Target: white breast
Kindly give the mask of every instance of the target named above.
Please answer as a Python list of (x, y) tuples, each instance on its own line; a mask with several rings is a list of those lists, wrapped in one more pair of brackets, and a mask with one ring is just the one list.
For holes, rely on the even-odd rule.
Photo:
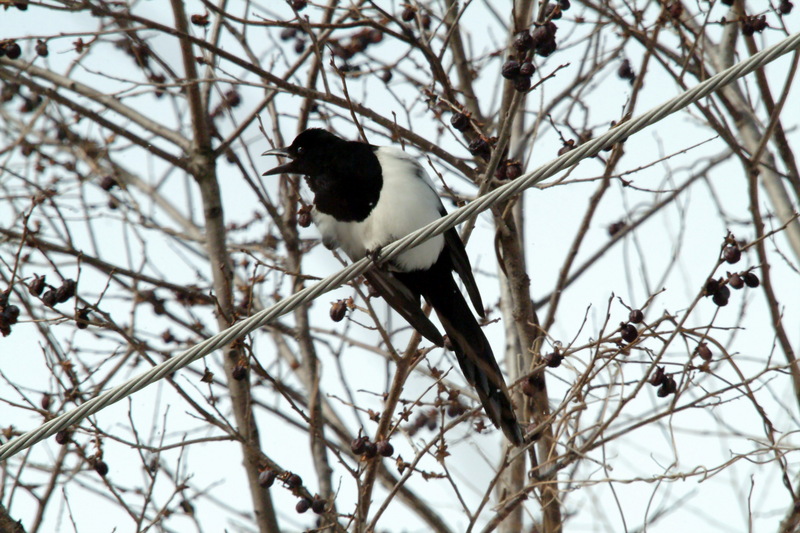
[[(383, 185), (378, 203), (367, 218), (361, 222), (339, 222), (331, 216), (314, 210), (313, 215), (314, 221), (321, 233), (327, 247), (339, 246), (352, 260), (362, 259), (367, 253), (406, 235), (440, 218), (441, 202), (428, 176), (415, 160), (401, 150), (391, 147), (381, 147), (375, 152), (383, 170)], [(439, 235), (395, 257), (391, 266), (402, 272), (429, 268), (436, 260), (444, 245), (444, 238)]]

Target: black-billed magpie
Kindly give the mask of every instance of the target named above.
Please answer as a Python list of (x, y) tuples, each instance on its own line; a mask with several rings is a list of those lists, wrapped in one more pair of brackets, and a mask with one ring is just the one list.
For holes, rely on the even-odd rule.
[[(354, 261), (422, 227), (447, 213), (425, 169), (411, 156), (396, 147), (379, 147), (364, 143), (347, 141), (323, 129), (308, 129), (297, 136), (290, 146), (266, 151), (263, 155), (287, 156), (291, 161), (267, 171), (264, 175), (302, 174), (314, 195), (312, 218), (321, 233), (324, 245), (330, 249), (339, 247)], [(461, 277), (474, 308), (483, 317), (483, 305), (463, 243), (455, 229), (451, 229), (397, 256), (386, 265), (369, 269), (365, 276), (373, 288), (422, 335), (438, 346), (444, 346), (444, 338), (420, 308), (420, 296), (424, 297), (437, 313), (465, 377), (476, 390), (487, 415), (512, 443), (519, 446), (523, 439), (502, 374), (486, 337), (453, 278), (453, 270)]]

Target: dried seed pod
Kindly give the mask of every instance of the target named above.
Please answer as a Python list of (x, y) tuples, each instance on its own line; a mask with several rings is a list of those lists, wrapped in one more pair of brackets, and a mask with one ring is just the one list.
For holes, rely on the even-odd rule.
[(312, 511), (317, 514), (323, 514), (325, 511), (326, 501), (320, 498), (316, 497), (312, 502), (311, 507)]
[(76, 282), (71, 279), (67, 279), (62, 282), (62, 284), (56, 291), (56, 303), (63, 303), (67, 301), (75, 295), (76, 289)]
[(530, 61), (526, 61), (521, 64), (519, 70), (519, 74), (523, 76), (530, 77), (535, 73), (535, 66)]
[(703, 342), (698, 345), (695, 350), (695, 353), (705, 361), (710, 361), (713, 356), (711, 351), (707, 344), (708, 343)]
[(209, 12), (204, 14), (191, 14), (190, 20), (193, 25), (206, 27), (209, 23)]
[(666, 375), (663, 367), (657, 366), (651, 375), (648, 381), (652, 386), (661, 386), (666, 379)]
[(43, 294), (41, 298), (42, 303), (49, 307), (54, 307), (57, 303), (56, 293), (57, 291), (53, 289), (50, 289)]
[(104, 191), (109, 191), (118, 185), (118, 183), (114, 177), (110, 175), (105, 175), (100, 179), (99, 185)]
[(406, 6), (401, 14), (401, 19), (405, 22), (409, 22), (414, 19), (416, 14), (416, 10), (411, 6)]
[(377, 454), (377, 445), (371, 441), (367, 440), (364, 444), (364, 448), (363, 457), (367, 459), (373, 459)]
[(520, 73), (520, 68), (521, 66), (519, 61), (512, 59), (510, 59), (503, 64), (501, 71), (501, 75), (505, 78), (510, 80), (516, 78)]
[(780, 4), (778, 9), (781, 14), (786, 15), (790, 14), (793, 8), (793, 4), (791, 1), (787, 0), (782, 0)]
[(333, 302), (330, 309), (330, 318), (335, 322), (339, 322), (344, 319), (347, 309), (347, 305), (345, 300), (338, 300)]
[(351, 451), (356, 455), (360, 455), (364, 453), (366, 447), (365, 444), (370, 440), (365, 436), (361, 436), (351, 441)]
[(13, 325), (17, 323), (20, 314), (20, 310), (18, 306), (11, 304), (13, 305), (8, 305), (3, 308), (2, 313), (3, 320), (9, 325)]
[(629, 322), (635, 324), (639, 324), (643, 322), (644, 318), (643, 312), (639, 309), (632, 309), (629, 314)]
[(558, 350), (554, 351), (543, 356), (543, 360), (547, 366), (551, 368), (555, 368), (559, 367), (562, 363), (564, 358)]
[(713, 278), (709, 278), (706, 283), (704, 287), (704, 296), (712, 296), (719, 291), (720, 283), (719, 281)]
[(302, 484), (302, 478), (298, 475), (293, 473), (289, 473), (284, 482), (287, 487), (291, 489), (299, 488)]
[(55, 440), (59, 445), (63, 445), (69, 442), (71, 435), (68, 430), (61, 430), (55, 434)]
[(628, 323), (626, 324), (622, 324), (620, 329), (622, 338), (625, 342), (630, 343), (634, 342), (638, 336), (638, 329), (632, 324)]
[(531, 33), (526, 30), (521, 32), (517, 34), (516, 38), (513, 43), (513, 47), (520, 53), (525, 53), (530, 50), (534, 47), (534, 39), (531, 34)]
[(478, 137), (469, 144), (468, 149), (471, 154), (475, 156), (483, 157), (488, 159), (491, 154), (491, 148), (489, 144), (485, 138), (481, 137)]
[(93, 468), (101, 477), (105, 477), (109, 472), (109, 467), (107, 463), (101, 460), (99, 460), (94, 463)]
[(744, 281), (742, 277), (739, 273), (734, 273), (729, 275), (728, 284), (731, 287), (738, 290), (744, 287)]
[(723, 251), (723, 257), (726, 262), (730, 264), (734, 264), (738, 262), (741, 258), (741, 251), (738, 246), (734, 245), (726, 247)]
[(551, 3), (549, 3), (545, 10), (545, 18), (549, 20), (556, 20), (561, 18), (562, 16), (560, 5)]
[(743, 278), (746, 285), (751, 288), (757, 288), (760, 284), (760, 280), (753, 272), (749, 271), (743, 274)]
[(43, 57), (48, 57), (49, 53), (48, 47), (46, 42), (40, 39), (39, 39), (35, 46), (35, 50), (38, 56)]
[(520, 75), (513, 79), (513, 83), (514, 89), (519, 92), (527, 92), (531, 87), (532, 83), (530, 77)]
[(237, 362), (233, 369), (231, 373), (231, 377), (237, 381), (242, 381), (247, 377), (248, 367), (246, 360), (240, 358)]
[(617, 71), (617, 75), (622, 79), (633, 81), (636, 76), (628, 59), (624, 59), (620, 65)]
[(517, 179), (522, 175), (523, 171), (521, 163), (518, 161), (509, 161), (505, 167), (505, 175), (506, 179), (511, 180)]
[(258, 477), (258, 481), (259, 485), (263, 488), (268, 488), (272, 486), (276, 478), (276, 474), (273, 470), (269, 469), (265, 469), (260, 472)]
[(312, 503), (309, 499), (305, 498), (300, 498), (296, 505), (296, 511), (301, 514), (306, 512), (312, 507)]
[(466, 131), (470, 125), (470, 121), (468, 115), (462, 112), (457, 112), (452, 115), (450, 121), (452, 127), (458, 131)]
[(84, 308), (77, 311), (75, 316), (76, 324), (77, 329), (87, 329), (89, 325), (89, 316), (90, 310), (84, 307)]
[(284, 41), (287, 41), (295, 37), (297, 30), (294, 28), (284, 28), (280, 33), (280, 39)]
[(49, 410), (50, 407), (52, 402), (52, 397), (50, 394), (46, 393), (44, 394), (43, 394), (41, 399), (40, 402), (41, 407), (45, 410)]
[(394, 453), (394, 449), (392, 445), (387, 440), (383, 440), (376, 443), (377, 451), (378, 454), (384, 457), (391, 457)]
[(18, 59), (21, 55), (21, 49), (19, 45), (15, 42), (7, 42), (3, 47), (4, 52), (6, 56), (10, 59)]

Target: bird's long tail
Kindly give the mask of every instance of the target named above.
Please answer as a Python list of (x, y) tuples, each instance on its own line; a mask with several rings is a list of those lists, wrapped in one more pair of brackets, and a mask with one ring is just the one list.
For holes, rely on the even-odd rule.
[[(488, 341), (469, 306), (448, 269), (445, 275), (431, 276), (424, 280), (403, 280), (411, 284), (429, 302), (436, 312), (447, 334), (465, 378), (475, 389), (486, 413), (495, 426), (502, 430), (510, 442), (517, 446), (523, 445), (523, 436), (515, 414), (503, 376)], [(435, 280), (435, 284), (426, 282)]]

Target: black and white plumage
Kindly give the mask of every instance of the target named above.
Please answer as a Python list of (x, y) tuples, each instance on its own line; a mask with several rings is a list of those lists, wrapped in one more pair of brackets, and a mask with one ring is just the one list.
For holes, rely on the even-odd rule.
[[(300, 134), (289, 146), (268, 151), (263, 154), (289, 157), (290, 161), (269, 171), (263, 175), (288, 173), (305, 175), (307, 183), (314, 195), (312, 217), (322, 235), (323, 242), (328, 249), (340, 248), (353, 260), (358, 260), (375, 250), (422, 227), (447, 213), (425, 170), (415, 159), (398, 148), (373, 146), (365, 143), (346, 141), (325, 130), (309, 129)], [(503, 377), (489, 343), (452, 275), (455, 271), (462, 280), (474, 308), (482, 317), (484, 313), (481, 299), (464, 246), (455, 229), (451, 229), (397, 256), (383, 267), (370, 269), (365, 275), (372, 287), (424, 337), (441, 347), (445, 342), (437, 328), (421, 310), (420, 295), (434, 308), (447, 334), (465, 378), (475, 389), (488, 416), (513, 444), (521, 445), (523, 441)]]

